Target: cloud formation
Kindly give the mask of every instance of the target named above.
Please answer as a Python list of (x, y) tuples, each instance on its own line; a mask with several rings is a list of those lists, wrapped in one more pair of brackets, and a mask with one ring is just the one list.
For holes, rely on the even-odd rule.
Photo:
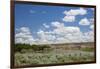
[(56, 28), (60, 28), (64, 27), (64, 24), (57, 21), (53, 21), (55, 22), (51, 22), (51, 25)]
[[(90, 19), (85, 17), (84, 18), (79, 20), (78, 24), (81, 25), (85, 26), (89, 26), (90, 27), (88, 28), (92, 30), (85, 32), (82, 31), (78, 25), (76, 26), (70, 25), (72, 26), (66, 26), (65, 23), (57, 21), (53, 21), (49, 24), (43, 23), (42, 25), (44, 28), (44, 30), (40, 28), (39, 28), (37, 32), (35, 32), (35, 36), (32, 35), (34, 34), (30, 33), (34, 31), (31, 31), (29, 27), (22, 27), (18, 29), (16, 29), (15, 36), (15, 43), (19, 43), (32, 44), (48, 44), (63, 43), (72, 43), (77, 42), (75, 43), (79, 42), (77, 43), (82, 42), (93, 42), (94, 40), (94, 20), (95, 19), (91, 18)], [(66, 10), (63, 12), (65, 15), (62, 19), (62, 21), (67, 22), (69, 22), (74, 23), (74, 22), (76, 18), (76, 16), (81, 15), (79, 16), (85, 15), (87, 14), (87, 10), (83, 8), (81, 8), (77, 9)], [(32, 13), (34, 13), (34, 11), (29, 11)], [(47, 12), (42, 12), (45, 13)]]
[(83, 9), (85, 8), (80, 8), (78, 9), (72, 9), (68, 11), (64, 11), (65, 16), (66, 15), (73, 16), (79, 15), (83, 15), (87, 14), (87, 10)]
[(49, 25), (48, 25), (44, 23), (43, 25), (45, 28), (49, 28)]
[(30, 44), (34, 44), (34, 41), (36, 40), (34, 40), (29, 28), (27, 27), (22, 27), (19, 29), (17, 29), (17, 33), (15, 35), (15, 43), (21, 43)]
[(75, 16), (66, 15), (62, 20), (66, 22), (74, 22), (75, 20)]
[(94, 36), (94, 32), (93, 31), (85, 32), (81, 32), (79, 27), (75, 26), (77, 27), (73, 26), (69, 26), (67, 27), (62, 24), (64, 23), (57, 22), (53, 22), (51, 23), (52, 25), (50, 26), (54, 27), (54, 29), (50, 31), (45, 31), (41, 29), (40, 30), (36, 32), (37, 37), (35, 40), (31, 33), (29, 29), (30, 28), (24, 27), (23, 27), (18, 30), (20, 32), (16, 33), (15, 38), (16, 43), (20, 43), (33, 44), (49, 44), (54, 43), (52, 44), (59, 43), (65, 43), (80, 42), (93, 42), (94, 41), (94, 37), (92, 36)]
[(79, 24), (82, 25), (90, 25), (90, 21), (86, 18), (84, 18), (80, 20)]
[(39, 41), (38, 41), (41, 45), (41, 43), (44, 44), (54, 43), (52, 44), (57, 43), (65, 43), (80, 42), (93, 42), (94, 40), (93, 35), (94, 37), (93, 31), (85, 32), (81, 32), (80, 28), (76, 26), (67, 26), (69, 27), (64, 26), (64, 23), (56, 22), (51, 22), (51, 26), (55, 28), (54, 29), (50, 31), (39, 30), (37, 33), (38, 37), (39, 37)]
[(94, 30), (94, 25), (92, 25), (91, 24), (90, 29)]
[(63, 19), (62, 20), (66, 22), (74, 22), (77, 15), (83, 15), (87, 14), (87, 10), (84, 9), (84, 8), (81, 8), (77, 9), (72, 9), (68, 11), (67, 10), (63, 12), (65, 15)]

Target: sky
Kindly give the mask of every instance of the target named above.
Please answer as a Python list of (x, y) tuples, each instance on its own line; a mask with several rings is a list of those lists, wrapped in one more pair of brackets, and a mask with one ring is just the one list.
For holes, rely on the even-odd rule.
[(86, 42), (93, 42), (94, 40), (94, 8), (87, 8), (79, 7), (59, 6), (52, 6), (40, 5), (24, 4), (15, 4), (15, 43), (19, 43), (36, 44), (48, 44), (61, 43), (65, 43)]

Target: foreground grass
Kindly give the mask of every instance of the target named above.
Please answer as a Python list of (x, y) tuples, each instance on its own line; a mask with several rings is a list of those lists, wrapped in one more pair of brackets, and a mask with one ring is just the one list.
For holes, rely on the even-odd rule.
[(92, 52), (94, 51), (94, 48), (82, 48), (81, 50), (83, 51)]
[[(69, 47), (74, 44), (65, 45), (62, 49), (62, 46), (59, 47), (61, 48), (53, 48), (49, 45), (37, 45), (21, 44), (15, 44), (15, 66), (30, 65), (46, 64), (55, 64), (68, 63), (83, 62), (94, 61), (95, 57), (94, 59), (94, 50), (93, 43), (84, 43), (81, 45), (88, 46), (85, 48), (76, 48), (78, 47), (72, 48), (67, 48)], [(79, 45), (81, 44), (78, 44), (75, 46)], [(93, 46), (91, 47), (87, 47), (89, 46)]]
[(15, 53), (15, 65), (17, 66), (24, 65), (28, 65), (35, 64), (33, 65), (40, 64), (50, 64), (65, 63), (78, 62), (82, 62), (93, 61), (94, 59), (94, 54), (91, 52), (76, 51), (71, 50), (67, 51), (60, 51), (59, 49), (59, 52), (55, 51), (49, 52), (45, 53), (47, 52), (43, 53), (45, 52), (38, 53), (40, 52), (26, 52), (22, 53), (18, 52)]

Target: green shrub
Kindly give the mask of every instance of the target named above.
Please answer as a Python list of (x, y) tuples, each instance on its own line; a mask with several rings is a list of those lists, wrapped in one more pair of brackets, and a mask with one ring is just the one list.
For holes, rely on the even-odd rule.
[(15, 52), (20, 52), (24, 53), (22, 52), (26, 53), (24, 52), (32, 50), (31, 51), (31, 52), (34, 51), (42, 51), (46, 49), (48, 49), (49, 51), (50, 47), (51, 46), (45, 45), (35, 45), (23, 44), (15, 44)]
[(80, 50), (85, 51), (89, 52), (94, 51), (94, 48), (90, 48), (86, 47), (88, 48), (83, 48)]

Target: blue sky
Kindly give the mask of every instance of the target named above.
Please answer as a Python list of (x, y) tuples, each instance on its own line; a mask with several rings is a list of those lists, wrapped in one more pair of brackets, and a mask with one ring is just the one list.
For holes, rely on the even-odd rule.
[[(36, 33), (40, 30), (39, 29), (47, 31), (51, 30), (51, 31), (55, 28), (51, 26), (52, 21), (53, 22), (57, 22), (56, 21), (60, 23), (63, 23), (65, 27), (74, 26), (72, 27), (76, 26), (74, 27), (79, 27), (81, 32), (85, 32), (94, 31), (89, 27), (92, 25), (89, 21), (94, 18), (93, 13), (93, 12), (92, 8), (83, 8), (82, 11), (83, 9), (87, 11), (86, 14), (82, 15), (84, 14), (79, 13), (79, 15), (73, 15), (75, 16), (75, 20), (71, 22), (69, 21), (65, 21), (62, 19), (66, 16), (69, 16), (66, 14), (64, 14), (64, 11), (68, 11), (67, 12), (71, 10), (81, 10), (80, 8), (82, 7), (69, 7), (65, 6), (67, 7), (57, 6), (53, 6), (33, 5), (29, 4), (31, 5), (27, 4), (15, 4), (15, 29), (18, 29), (22, 27), (28, 27), (30, 30), (32, 34), (32, 36), (36, 36), (33, 34)], [(79, 23), (82, 19), (86, 20), (84, 21), (88, 23), (88, 22), (91, 24), (87, 25), (80, 25)], [(51, 27), (46, 29), (45, 29), (43, 25), (44, 24), (45, 24), (49, 26)], [(72, 14), (71, 16), (73, 16)]]
[[(43, 23), (49, 24), (53, 21), (58, 21), (62, 22), (62, 17), (63, 19), (64, 15), (62, 12), (66, 10), (75, 9), (77, 9), (77, 7), (65, 7), (51, 6), (36, 5), (32, 5), (20, 4), (16, 4), (15, 7), (15, 28), (18, 28), (23, 26), (27, 26), (31, 28), (31, 29), (35, 31), (40, 27), (41, 27)], [(67, 26), (71, 25), (78, 26), (80, 25), (78, 23), (80, 19), (84, 17), (91, 18), (93, 17), (93, 11), (88, 8), (86, 8), (88, 11), (88, 15), (81, 16), (77, 16), (77, 18), (75, 22), (76, 23), (66, 23)], [(81, 25), (80, 28), (82, 27), (82, 29), (84, 29)], [(31, 12), (32, 10), (33, 12), (34, 13)], [(89, 30), (88, 28), (87, 30)], [(46, 13), (43, 13), (44, 12)]]

